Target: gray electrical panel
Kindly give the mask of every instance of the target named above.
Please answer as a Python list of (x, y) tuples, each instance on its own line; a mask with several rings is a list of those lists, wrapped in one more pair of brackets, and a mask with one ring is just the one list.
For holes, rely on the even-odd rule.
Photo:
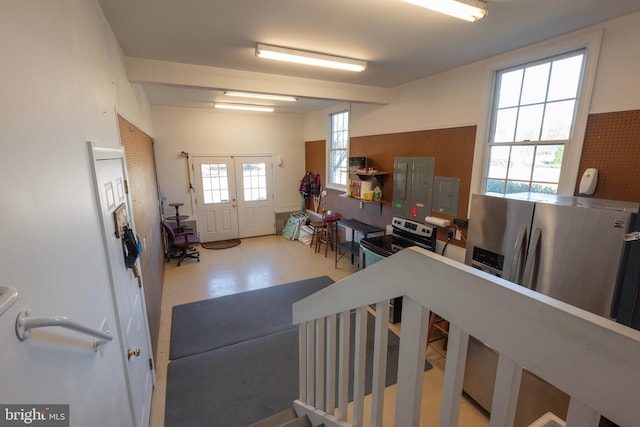
[(393, 190), (392, 213), (399, 216), (410, 218), (414, 218), (418, 220), (423, 221), (425, 217), (431, 214), (432, 198), (434, 176), (435, 158), (431, 157), (398, 157), (394, 159), (394, 171)]
[(433, 204), (432, 211), (438, 213), (453, 216), (457, 216), (458, 208), (458, 203), (460, 182), (460, 178), (442, 177), (436, 176), (434, 181), (433, 200)]

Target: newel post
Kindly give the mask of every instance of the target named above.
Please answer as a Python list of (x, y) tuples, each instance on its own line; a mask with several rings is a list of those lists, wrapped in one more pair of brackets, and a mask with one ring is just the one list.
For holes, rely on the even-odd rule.
[(405, 296), (402, 305), (402, 327), (400, 339), (395, 420), (395, 426), (419, 426), (424, 372), (427, 337), (427, 328), (429, 311), (415, 300)]

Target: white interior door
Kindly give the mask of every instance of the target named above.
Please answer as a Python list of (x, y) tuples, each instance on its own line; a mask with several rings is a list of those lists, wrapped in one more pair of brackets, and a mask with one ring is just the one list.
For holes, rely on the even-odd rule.
[(116, 233), (115, 213), (117, 208), (125, 218), (132, 229), (134, 229), (133, 218), (126, 189), (126, 167), (123, 150), (115, 149), (102, 150), (93, 148), (96, 183), (100, 204), (105, 244), (111, 276), (112, 288), (117, 314), (118, 331), (120, 339), (122, 358), (128, 383), (128, 392), (135, 426), (147, 426), (149, 422), (151, 398), (155, 377), (152, 360), (152, 355), (143, 289), (142, 278), (138, 275), (140, 261), (136, 261), (136, 269), (129, 269), (125, 264), (123, 249), (122, 232)]
[(235, 183), (234, 162), (232, 157), (193, 157), (195, 200), (195, 213), (199, 238), (203, 242), (207, 242), (232, 239), (239, 237)]
[(273, 184), (273, 163), (271, 157), (234, 157), (237, 188), (239, 189), (237, 197), (239, 231), (240, 237), (250, 237), (271, 234), (275, 234), (275, 218)]

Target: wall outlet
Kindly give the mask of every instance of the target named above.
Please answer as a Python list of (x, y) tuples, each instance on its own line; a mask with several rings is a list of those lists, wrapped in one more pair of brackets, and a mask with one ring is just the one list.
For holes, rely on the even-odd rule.
[(457, 240), (461, 240), (462, 238), (462, 234), (460, 230), (456, 230), (455, 233), (455, 239)]

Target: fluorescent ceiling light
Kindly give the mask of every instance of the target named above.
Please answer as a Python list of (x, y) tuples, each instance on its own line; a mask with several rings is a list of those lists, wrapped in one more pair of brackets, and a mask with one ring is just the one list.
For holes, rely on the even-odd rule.
[(271, 107), (254, 105), (236, 104), (232, 104), (216, 103), (215, 102), (214, 107), (220, 109), (224, 109), (237, 110), (248, 111), (269, 112), (273, 112), (275, 108)]
[(402, 0), (405, 2), (453, 16), (467, 21), (474, 22), (484, 17), (487, 13), (487, 3), (481, 0)]
[(367, 65), (365, 61), (328, 55), (317, 53), (264, 45), (257, 43), (255, 51), (256, 56), (268, 59), (272, 59), (303, 64), (332, 68), (350, 71), (360, 72), (366, 69)]
[(288, 101), (290, 102), (299, 100), (298, 98), (290, 96), (277, 95), (254, 93), (236, 92), (228, 91), (224, 91), (226, 96), (238, 97), (260, 99), (264, 99), (280, 101)]

